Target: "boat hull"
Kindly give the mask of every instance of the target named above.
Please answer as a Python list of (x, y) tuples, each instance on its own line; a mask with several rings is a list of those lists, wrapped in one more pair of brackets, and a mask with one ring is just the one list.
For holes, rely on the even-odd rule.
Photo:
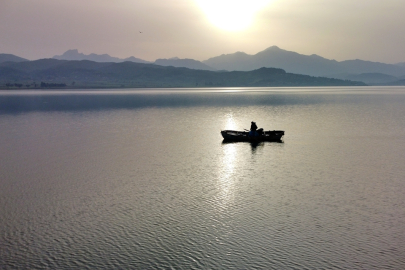
[(261, 135), (257, 136), (249, 136), (249, 132), (241, 131), (227, 130), (223, 130), (222, 129), (221, 134), (225, 141), (244, 142), (253, 142), (270, 141), (274, 142), (281, 141), (281, 140), (284, 135), (284, 131), (279, 130), (267, 131), (263, 132)]

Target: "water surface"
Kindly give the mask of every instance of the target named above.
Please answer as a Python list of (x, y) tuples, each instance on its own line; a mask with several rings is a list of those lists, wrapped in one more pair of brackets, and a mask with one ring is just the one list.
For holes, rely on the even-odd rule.
[[(176, 89), (168, 90), (90, 91), (0, 92), (0, 267), (7, 269), (47, 268), (52, 269), (90, 268), (95, 269), (128, 268), (143, 269), (405, 269), (405, 155), (405, 88), (362, 88), (295, 88), (223, 89), (192, 91)], [(265, 129), (285, 129), (284, 143), (223, 143), (219, 130), (248, 128), (252, 120)]]

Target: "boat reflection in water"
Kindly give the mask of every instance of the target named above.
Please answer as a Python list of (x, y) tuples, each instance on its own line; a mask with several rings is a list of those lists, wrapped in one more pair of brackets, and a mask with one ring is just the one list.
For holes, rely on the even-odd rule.
[[(263, 147), (268, 142), (260, 141), (244, 141), (249, 143), (251, 147), (252, 153), (255, 153), (257, 149), (259, 149)], [(228, 145), (235, 145), (241, 142), (239, 141), (233, 141), (225, 139), (223, 139), (222, 144), (223, 146)], [(276, 143), (283, 144), (284, 142), (283, 140), (279, 140), (277, 141), (272, 141), (269, 143)]]

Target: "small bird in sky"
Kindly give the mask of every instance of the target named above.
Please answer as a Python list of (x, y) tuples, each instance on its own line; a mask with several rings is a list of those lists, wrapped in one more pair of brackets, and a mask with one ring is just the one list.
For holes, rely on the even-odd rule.
[(139, 31), (139, 33), (144, 33), (140, 31)]

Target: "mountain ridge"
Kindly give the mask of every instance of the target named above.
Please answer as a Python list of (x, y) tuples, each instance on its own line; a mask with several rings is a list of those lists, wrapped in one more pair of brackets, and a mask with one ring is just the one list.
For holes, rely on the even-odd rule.
[(255, 69), (262, 67), (272, 67), (284, 69), (289, 72), (314, 76), (321, 76), (332, 77), (338, 74), (351, 73), (351, 74), (374, 73), (382, 73), (393, 76), (401, 76), (405, 75), (405, 66), (400, 63), (395, 65), (356, 59), (341, 61), (331, 60), (315, 54), (309, 55), (300, 54), (296, 52), (284, 50), (276, 46), (271, 46), (262, 51), (252, 55), (240, 52), (236, 52), (231, 54), (225, 54), (207, 59), (202, 62), (214, 68), (222, 70), (234, 70), (245, 71)]
[[(316, 54), (306, 55), (295, 52), (282, 49), (277, 46), (271, 46), (261, 51), (252, 55), (239, 51), (229, 54), (223, 54), (201, 61), (190, 59), (182, 59), (175, 57), (164, 59), (157, 59), (153, 62), (149, 62), (132, 56), (124, 59), (122, 59), (105, 54), (98, 55), (93, 53), (88, 55), (81, 53), (76, 49), (66, 51), (62, 56), (54, 56), (54, 59), (77, 60), (86, 60), (100, 62), (114, 62), (118, 63), (128, 61), (139, 63), (148, 63), (165, 66), (182, 67), (200, 70), (243, 71), (249, 71), (258, 69), (262, 67), (269, 67), (280, 68), (290, 73), (341, 79), (345, 79), (362, 78), (363, 82), (370, 84), (382, 84), (390, 82), (396, 77), (399, 81), (405, 77), (405, 63), (389, 64), (356, 59), (341, 61), (331, 60), (323, 57)], [(8, 55), (12, 57), (11, 61), (20, 61), (27, 60), (16, 56)], [(380, 74), (373, 78), (371, 74)]]
[(123, 62), (119, 63), (109, 62), (100, 63), (87, 60), (74, 61), (51, 59), (43, 59), (34, 61), (15, 63), (10, 62), (0, 65), (0, 83), (4, 89), (49, 87), (78, 88), (138, 88), (166, 87), (260, 87), (283, 86), (287, 87), (294, 86), (357, 86), (366, 84), (357, 82), (288, 73), (281, 69), (273, 68), (263, 68), (246, 72), (240, 71), (224, 72), (190, 69), (188, 68), (129, 62)]
[(15, 55), (11, 54), (0, 53), (0, 63), (9, 62), (18, 62), (29, 61), (29, 60)]
[(154, 63), (154, 64), (164, 66), (183, 67), (192, 69), (203, 70), (208, 70), (213, 71), (217, 70), (199, 61), (192, 59), (181, 59), (177, 57), (172, 57), (174, 58), (164, 59), (157, 59)]
[(56, 55), (52, 57), (53, 59), (62, 60), (87, 60), (97, 62), (116, 62), (116, 63), (128, 61), (132, 62), (141, 63), (151, 63), (149, 62), (144, 60), (133, 56), (123, 59), (117, 57), (113, 57), (107, 54), (98, 54), (92, 53), (87, 55), (79, 52), (77, 49), (72, 49), (67, 51), (61, 55)]

